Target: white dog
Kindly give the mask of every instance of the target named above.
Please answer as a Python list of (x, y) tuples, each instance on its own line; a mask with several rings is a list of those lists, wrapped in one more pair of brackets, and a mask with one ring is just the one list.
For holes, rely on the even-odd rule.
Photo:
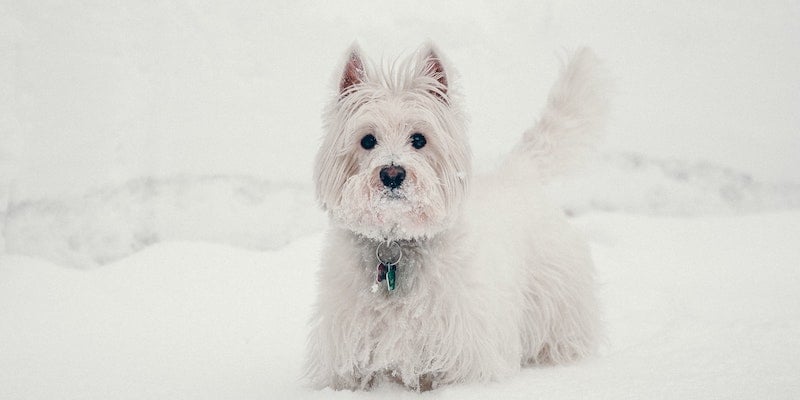
[(567, 169), (600, 129), (607, 110), (596, 58), (588, 48), (577, 51), (565, 64), (538, 123), (528, 131), (503, 164), (488, 176), (472, 177), (464, 115), (438, 52), (428, 45), (408, 60), (380, 69), (365, 64), (356, 45), (349, 52), (338, 87), (325, 116), (326, 135), (316, 158), (315, 176), (318, 199), (329, 214), (332, 226), (319, 272), (319, 293), (309, 339), (307, 375), (314, 386), (338, 389), (367, 389), (384, 380), (399, 382), (417, 391), (452, 383), (496, 380), (518, 370), (521, 366), (567, 362), (588, 355), (595, 349), (598, 335), (598, 314), (593, 285), (593, 268), (587, 245), (565, 220), (563, 213), (543, 199), (541, 183)]

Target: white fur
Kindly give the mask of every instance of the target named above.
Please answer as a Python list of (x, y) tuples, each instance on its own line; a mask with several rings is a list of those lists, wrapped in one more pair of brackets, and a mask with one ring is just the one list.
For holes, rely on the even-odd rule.
[[(444, 65), (436, 51), (428, 45), (408, 61), (381, 68), (363, 65), (357, 47), (350, 50), (344, 76), (357, 76), (356, 83), (341, 89), (326, 112), (326, 136), (317, 157), (315, 175), (318, 197), (333, 221), (319, 271), (319, 295), (313, 317), (308, 347), (307, 375), (314, 386), (341, 389), (367, 389), (388, 378), (418, 391), (452, 383), (496, 380), (526, 365), (568, 362), (593, 353), (598, 337), (598, 312), (594, 296), (592, 264), (586, 243), (567, 223), (561, 211), (544, 200), (540, 183), (567, 165), (561, 162), (601, 126), (605, 111), (595, 60), (589, 49), (580, 50), (565, 65), (540, 122), (526, 133), (505, 164), (489, 176), (472, 177), (463, 115), (448, 77), (436, 71)], [(381, 240), (397, 240), (403, 248), (403, 258), (398, 268), (398, 288), (391, 292), (382, 284), (375, 291), (376, 247)], [(392, 164), (404, 166), (408, 177), (394, 193), (383, 187), (377, 173), (382, 166)], [(409, 135), (423, 132), (429, 143), (419, 150), (410, 146)], [(361, 149), (360, 140), (367, 132), (375, 135), (379, 144), (372, 150)]]

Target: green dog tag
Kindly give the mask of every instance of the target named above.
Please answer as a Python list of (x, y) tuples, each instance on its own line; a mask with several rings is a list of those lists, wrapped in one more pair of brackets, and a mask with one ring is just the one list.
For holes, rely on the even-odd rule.
[(387, 287), (389, 291), (393, 291), (395, 289), (396, 285), (396, 265), (390, 265), (386, 274)]

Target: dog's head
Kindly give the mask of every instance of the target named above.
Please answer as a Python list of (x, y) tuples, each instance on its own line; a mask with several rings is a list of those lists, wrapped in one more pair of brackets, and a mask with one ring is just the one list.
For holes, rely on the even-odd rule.
[(430, 45), (424, 47), (414, 56), (384, 68), (375, 68), (365, 63), (357, 46), (351, 47), (338, 82), (338, 91), (328, 108), (325, 118), (326, 135), (316, 158), (315, 177), (318, 198), (323, 208), (327, 210), (335, 223), (358, 234), (376, 239), (421, 239), (433, 236), (448, 228), (460, 214), (470, 172), (470, 153), (465, 135), (465, 121), (453, 95), (443, 63), (437, 52)]

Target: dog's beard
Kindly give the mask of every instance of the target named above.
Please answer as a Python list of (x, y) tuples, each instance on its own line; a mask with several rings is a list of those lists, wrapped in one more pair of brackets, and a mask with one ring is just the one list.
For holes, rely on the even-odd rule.
[(401, 240), (422, 239), (433, 236), (447, 228), (450, 222), (447, 207), (447, 196), (433, 170), (425, 165), (411, 169), (407, 168), (408, 176), (401, 186), (393, 189), (383, 186), (372, 170), (362, 172), (352, 176), (346, 180), (342, 189), (340, 204), (331, 210), (334, 220), (339, 224), (360, 235), (378, 240), (387, 239)]

